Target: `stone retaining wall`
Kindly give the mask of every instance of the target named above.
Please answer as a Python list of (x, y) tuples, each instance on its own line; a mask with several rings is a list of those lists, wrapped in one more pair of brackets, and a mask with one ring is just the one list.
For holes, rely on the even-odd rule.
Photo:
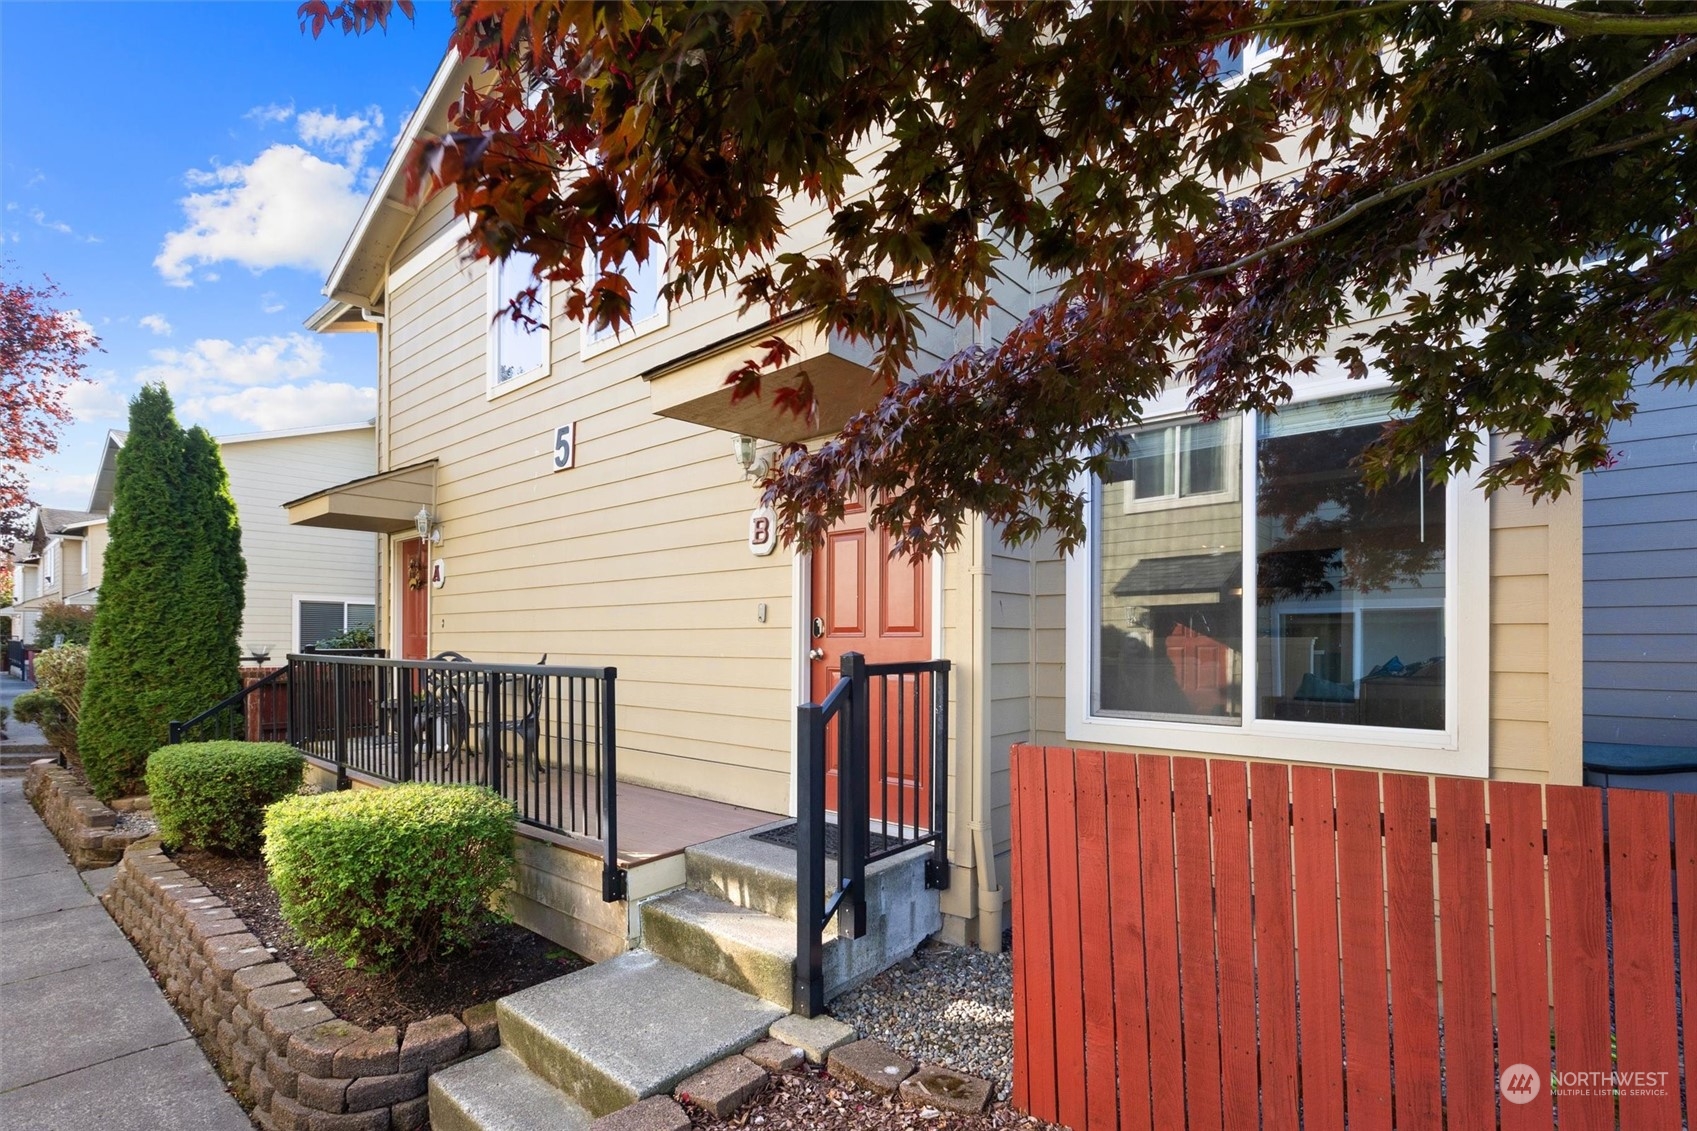
[(412, 1131), (427, 1123), (426, 1079), (432, 1071), (499, 1044), (493, 1003), (416, 1022), (401, 1031), (393, 1027), (370, 1031), (337, 1018), (299, 979), (289, 964), (279, 962), (224, 901), (174, 864), (153, 837), (129, 848), (102, 902), (163, 982), (166, 995), (205, 1042), (260, 1128), (274, 1131)]
[(118, 811), (152, 808), (148, 797), (118, 799), (111, 808), (103, 804), (70, 772), (52, 760), (42, 760), (31, 765), (25, 773), (23, 792), (79, 870), (116, 864), (130, 845), (150, 834), (142, 831), (122, 831), (117, 829)]

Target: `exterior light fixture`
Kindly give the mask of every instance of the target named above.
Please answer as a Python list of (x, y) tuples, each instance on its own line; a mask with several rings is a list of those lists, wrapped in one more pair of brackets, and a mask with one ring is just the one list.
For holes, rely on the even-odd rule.
[(442, 538), (441, 531), (428, 507), (422, 505), (414, 520), (415, 528), (420, 538), (425, 539), (434, 545), (440, 545)]
[(748, 435), (738, 435), (735, 440), (734, 453), (735, 459), (744, 472), (746, 478), (757, 478), (765, 475), (771, 466), (771, 456), (760, 452), (758, 438)]

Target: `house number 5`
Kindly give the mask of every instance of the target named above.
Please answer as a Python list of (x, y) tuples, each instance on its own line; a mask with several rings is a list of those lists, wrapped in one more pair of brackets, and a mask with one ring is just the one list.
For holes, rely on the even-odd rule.
[(553, 448), (553, 467), (555, 471), (570, 469), (574, 466), (575, 454), (574, 424), (565, 424), (555, 429)]

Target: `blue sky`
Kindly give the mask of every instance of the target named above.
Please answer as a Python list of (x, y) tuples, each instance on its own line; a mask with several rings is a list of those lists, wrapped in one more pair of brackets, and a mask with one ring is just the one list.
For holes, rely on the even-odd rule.
[(311, 335), (301, 323), (323, 300), (319, 290), (397, 136), (441, 58), (452, 23), (446, 4), (422, 4), (413, 23), (399, 17), (387, 33), (354, 38), (329, 29), (317, 42), (299, 31), (294, 2), (0, 3), (0, 254), (12, 279), (52, 279), (103, 342), (88, 371), (93, 381), (70, 392), (77, 421), (65, 431), (59, 452), (30, 468), (31, 485), (43, 505), (84, 507), (107, 429), (123, 426), (127, 402), (142, 381), (163, 380), (172, 388), (180, 419), (222, 435), (361, 420), (374, 412), (375, 350), (370, 335)]

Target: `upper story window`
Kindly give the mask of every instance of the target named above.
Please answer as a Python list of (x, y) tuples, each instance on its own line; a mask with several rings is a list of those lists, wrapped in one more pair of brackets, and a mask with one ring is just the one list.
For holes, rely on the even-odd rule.
[(1252, 414), (1210, 422), (1171, 416), (1132, 430), (1106, 476), (1089, 484), (1089, 542), (1068, 564), (1068, 734), (1078, 740), (1439, 772), (1484, 774), (1488, 709), (1488, 510), (1481, 493), (1459, 480), (1438, 486), (1414, 476), (1371, 492), (1362, 481), (1357, 456), (1379, 436), (1390, 413), (1389, 395), (1333, 380), (1274, 415)]
[(488, 365), (487, 394), (491, 397), (547, 376), (550, 370), (550, 332), (546, 324), (551, 314), (550, 287), (546, 280), (538, 281), (537, 306), (531, 312), (541, 325), (526, 325), (515, 322), (507, 313), (508, 306), (516, 296), (533, 283), (536, 260), (534, 256), (515, 251), (505, 259), (490, 265), (488, 272)]
[(50, 590), (55, 584), (60, 574), (61, 550), (61, 541), (53, 540), (48, 545), (43, 556), (43, 590)]
[(1221, 82), (1236, 81), (1263, 69), (1281, 54), (1281, 49), (1258, 40), (1252, 40), (1240, 50), (1229, 43), (1222, 43), (1210, 53), (1218, 65), (1216, 79)]
[(615, 348), (620, 344), (666, 326), (668, 322), (668, 308), (661, 291), (663, 276), (664, 248), (657, 246), (652, 248), (646, 262), (637, 263), (634, 256), (625, 258), (621, 271), (630, 286), (631, 324), (616, 323), (605, 328), (594, 328), (586, 325), (581, 336), (580, 355), (586, 359)]

